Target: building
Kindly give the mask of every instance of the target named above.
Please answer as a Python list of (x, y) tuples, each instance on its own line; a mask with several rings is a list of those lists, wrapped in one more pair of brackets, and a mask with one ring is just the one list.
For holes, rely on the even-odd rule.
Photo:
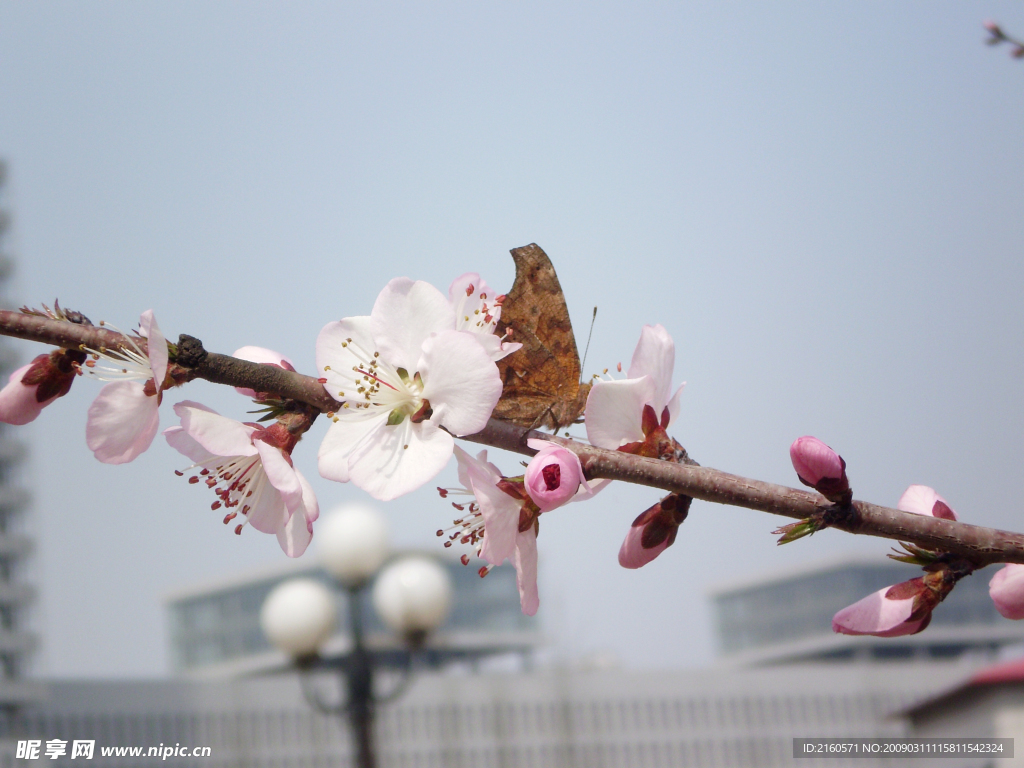
[[(40, 692), (38, 684), (25, 680), (39, 639), (29, 629), (30, 613), (36, 598), (35, 590), (25, 580), (26, 567), (33, 548), (32, 537), (27, 533), (26, 515), (29, 499), (27, 492), (19, 486), (19, 469), (26, 455), (23, 444), (17, 440), (13, 427), (0, 423), (0, 739), (4, 719), (15, 714), (19, 708), (36, 700)], [(7, 167), (0, 160), (0, 302), (11, 307), (12, 301), (6, 294), (5, 285), (13, 269), (13, 260), (6, 247), (11, 221), (7, 190)], [(0, 339), (0, 382), (5, 383), (12, 372), (19, 367), (15, 354), (5, 339)]]
[[(284, 666), (286, 659), (271, 647), (259, 626), (259, 611), (268, 593), (283, 580), (296, 577), (311, 577), (331, 585), (333, 579), (312, 560), (292, 560), (273, 568), (177, 592), (167, 597), (172, 663), (176, 673), (194, 677), (235, 676)], [(425, 653), (426, 662), (435, 666), (451, 661), (498, 653), (529, 654), (543, 641), (535, 621), (521, 613), (515, 572), (509, 565), (493, 569), (482, 579), (475, 568), (465, 566), (458, 560), (432, 551), (416, 553), (436, 557), (447, 569), (454, 588), (453, 608), (445, 623), (432, 636)], [(399, 647), (370, 604), (370, 590), (363, 591), (365, 629), (370, 647), (380, 652), (390, 649), (397, 652)], [(339, 633), (327, 646), (327, 653), (342, 654), (348, 650), (348, 594), (337, 589)]]
[(799, 568), (722, 587), (714, 591), (712, 598), (722, 662), (743, 666), (816, 661), (884, 661), (924, 659), (950, 659), (966, 655), (982, 660), (994, 660), (1002, 647), (1024, 644), (1024, 622), (1008, 621), (998, 614), (988, 594), (988, 582), (997, 569), (994, 565), (963, 579), (935, 612), (926, 632), (905, 637), (885, 638), (842, 635), (831, 632), (831, 617), (839, 610), (884, 587), (918, 576), (920, 571), (903, 563), (878, 559), (848, 559)]

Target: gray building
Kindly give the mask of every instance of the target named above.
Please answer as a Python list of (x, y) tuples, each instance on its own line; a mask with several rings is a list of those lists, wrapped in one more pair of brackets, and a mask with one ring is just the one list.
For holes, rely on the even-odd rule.
[(906, 637), (888, 638), (842, 635), (831, 632), (831, 619), (837, 611), (882, 588), (920, 575), (921, 570), (892, 560), (851, 558), (798, 568), (720, 587), (711, 594), (722, 662), (744, 666), (812, 661), (892, 661), (922, 659), (950, 659), (966, 655), (982, 660), (994, 660), (1002, 648), (1024, 644), (1024, 622), (1008, 621), (998, 614), (988, 593), (988, 583), (998, 566), (991, 566), (963, 579), (936, 609), (927, 631)]
[[(235, 676), (283, 666), (287, 660), (270, 646), (259, 625), (259, 611), (268, 593), (284, 580), (296, 577), (310, 577), (331, 585), (332, 579), (314, 560), (292, 560), (273, 568), (180, 591), (167, 597), (172, 664), (176, 673), (191, 676)], [(424, 653), (427, 664), (436, 666), (446, 662), (495, 653), (529, 654), (543, 641), (535, 620), (521, 614), (515, 571), (509, 566), (494, 568), (482, 579), (474, 567), (467, 567), (453, 557), (445, 557), (436, 550), (416, 553), (434, 557), (445, 566), (454, 587), (453, 607), (445, 623), (432, 636)], [(370, 646), (379, 652), (400, 652), (396, 640), (381, 622), (369, 601), (372, 587), (363, 592), (363, 616)], [(326, 653), (338, 655), (349, 650), (347, 592), (337, 589), (339, 625), (337, 635), (327, 644)], [(394, 559), (409, 553), (397, 552)]]
[[(35, 590), (25, 579), (28, 560), (34, 546), (28, 531), (26, 515), (29, 499), (27, 492), (19, 485), (19, 469), (25, 457), (24, 445), (16, 439), (14, 427), (0, 423), (0, 730), (5, 718), (13, 715), (19, 708), (33, 701), (40, 693), (38, 685), (26, 679), (38, 640), (29, 627), (32, 607), (36, 598)], [(11, 306), (12, 301), (6, 294), (6, 284), (13, 267), (13, 259), (8, 250), (9, 233), (11, 221), (6, 165), (0, 160), (0, 305)], [(5, 338), (0, 343), (0, 386), (5, 385), (11, 373), (19, 367), (18, 359)]]

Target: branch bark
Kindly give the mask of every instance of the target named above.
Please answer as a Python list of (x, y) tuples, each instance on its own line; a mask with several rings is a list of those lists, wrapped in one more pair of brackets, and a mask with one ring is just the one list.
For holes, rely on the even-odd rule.
[[(818, 493), (745, 478), (706, 467), (677, 464), (611, 451), (492, 419), (482, 432), (461, 438), (525, 455), (534, 455), (526, 440), (536, 438), (557, 442), (576, 452), (589, 479), (605, 478), (638, 484), (711, 502), (743, 507), (800, 520), (834, 506)], [(1024, 535), (900, 511), (857, 500), (850, 507), (834, 511), (832, 527), (852, 533), (912, 543), (922, 548), (956, 554), (980, 567), (997, 562), (1024, 563)], [(224, 385), (244, 387), (307, 404), (321, 412), (331, 413), (340, 405), (328, 395), (317, 378), (206, 351), (199, 340), (183, 334), (172, 351), (172, 361), (187, 372), (186, 379), (199, 378)], [(114, 349), (131, 348), (124, 336), (101, 327), (86, 326), (0, 309), (0, 334), (70, 348)], [(135, 342), (144, 348), (145, 340)]]

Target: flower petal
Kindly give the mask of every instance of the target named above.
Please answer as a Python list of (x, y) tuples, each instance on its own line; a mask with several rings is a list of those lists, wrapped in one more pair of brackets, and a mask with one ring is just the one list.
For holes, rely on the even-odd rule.
[(166, 340), (158, 325), (152, 310), (147, 310), (140, 315), (140, 334), (147, 338), (148, 357), (158, 391), (164, 382), (168, 366), (169, 355)]
[(921, 625), (929, 616), (922, 620), (907, 622), (914, 608), (914, 598), (894, 599), (886, 599), (886, 593), (893, 587), (885, 587), (838, 612), (833, 619), (833, 632), (851, 635), (873, 635), (881, 637), (892, 637), (913, 634), (919, 630)]
[(485, 534), (479, 556), (494, 565), (499, 565), (507, 559), (513, 558), (516, 546), (522, 501), (513, 498), (499, 489), (493, 482), (473, 478), (471, 489), (479, 504), (484, 523)]
[(1005, 618), (1016, 620), (1024, 619), (1024, 565), (1016, 564), (1008, 564), (995, 573), (990, 582), (989, 589), (990, 595), (999, 613)]
[(182, 401), (174, 406), (174, 411), (181, 419), (181, 426), (190, 437), (211, 454), (217, 456), (250, 456), (257, 452), (252, 443), (251, 436), (255, 428), (221, 415), (202, 405), (193, 401)]
[(938, 494), (931, 487), (920, 485), (910, 485), (901, 497), (897, 505), (900, 510), (917, 514), (953, 520), (957, 520), (956, 514), (948, 504), (945, 499)]
[(350, 479), (357, 486), (379, 500), (388, 501), (416, 489), (437, 475), (453, 454), (454, 438), (429, 420), (415, 425), (407, 418), (397, 425), (382, 427), (362, 442), (349, 458)]
[[(352, 395), (351, 374), (353, 366), (361, 366), (366, 362), (352, 350), (359, 347), (371, 356), (374, 349), (374, 343), (370, 330), (370, 316), (356, 316), (329, 323), (320, 331), (316, 343), (316, 362), (319, 375), (327, 379), (324, 386), (329, 395), (336, 399), (346, 399)], [(349, 346), (348, 338), (354, 342), (354, 346)]]
[(413, 281), (407, 278), (397, 278), (390, 281), (380, 293), (371, 312), (371, 329), (376, 348), (391, 365), (404, 368), (412, 375), (415, 371), (424, 341), (434, 333), (455, 329), (455, 315), (451, 304), (435, 287), (423, 281)]
[(350, 458), (352, 454), (364, 440), (371, 440), (375, 431), (386, 429), (386, 415), (360, 411), (350, 417), (350, 409), (346, 409), (337, 415), (338, 421), (330, 426), (320, 446), (318, 454), (318, 472), (326, 479), (338, 482), (349, 482), (351, 478), (350, 473)]
[(258, 465), (254, 468), (250, 488), (252, 495), (247, 497), (243, 504), (249, 508), (245, 513), (249, 523), (255, 530), (266, 533), (276, 533), (288, 523), (290, 515), (281, 492), (271, 483), (258, 459), (254, 458)]
[(418, 361), (416, 370), (421, 372), (424, 382), (423, 397), (430, 401), (434, 414), (430, 421), (437, 421), (455, 435), (472, 434), (484, 429), (501, 394), (502, 384), (498, 368), (471, 334), (457, 331), (442, 331), (424, 341), (422, 356)]
[(520, 595), (522, 612), (526, 615), (532, 616), (536, 614), (539, 606), (539, 596), (537, 582), (537, 558), (536, 535), (534, 528), (518, 535), (514, 559), (513, 563), (517, 572), (517, 584)]
[(86, 429), (86, 442), (98, 460), (104, 463), (117, 464), (130, 462), (150, 446), (159, 426), (158, 398), (145, 395), (141, 383), (133, 381), (122, 381), (105, 385), (89, 408)]
[(299, 508), (302, 502), (302, 488), (292, 464), (280, 449), (261, 440), (255, 439), (252, 444), (260, 456), (263, 468), (270, 482), (280, 493), (289, 513)]
[(312, 538), (313, 530), (313, 522), (319, 517), (319, 507), (312, 488), (301, 473), (297, 469), (295, 473), (302, 489), (301, 508), (293, 511), (287, 524), (277, 531), (278, 540), (285, 554), (291, 557), (297, 557), (303, 554)]
[(674, 365), (674, 341), (663, 326), (659, 325), (645, 325), (642, 330), (640, 339), (634, 352), (627, 376), (631, 379), (649, 375), (654, 385), (652, 399), (648, 401), (655, 409), (658, 416), (669, 401)]
[(655, 387), (651, 377), (646, 375), (635, 379), (595, 382), (588, 396), (585, 412), (585, 423), (589, 440), (594, 446), (614, 450), (627, 443), (645, 440), (641, 420), (644, 405), (651, 402)]
[(39, 385), (26, 385), (22, 383), (22, 377), (32, 366), (31, 362), (15, 371), (9, 376), (9, 383), (0, 390), (0, 421), (12, 425), (23, 425), (29, 423), (37, 418), (43, 407), (53, 402), (57, 396), (51, 398), (42, 403), (37, 401), (36, 395)]
[(668, 537), (653, 548), (644, 548), (641, 541), (644, 531), (644, 526), (631, 526), (620, 548), (618, 559), (619, 564), (624, 568), (635, 569), (642, 567), (656, 558), (672, 543)]

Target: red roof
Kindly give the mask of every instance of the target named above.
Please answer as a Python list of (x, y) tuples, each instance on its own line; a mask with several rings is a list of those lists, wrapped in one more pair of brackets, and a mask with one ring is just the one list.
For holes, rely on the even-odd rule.
[(969, 685), (980, 685), (1019, 681), (1024, 681), (1024, 657), (986, 667), (975, 673), (969, 681)]

